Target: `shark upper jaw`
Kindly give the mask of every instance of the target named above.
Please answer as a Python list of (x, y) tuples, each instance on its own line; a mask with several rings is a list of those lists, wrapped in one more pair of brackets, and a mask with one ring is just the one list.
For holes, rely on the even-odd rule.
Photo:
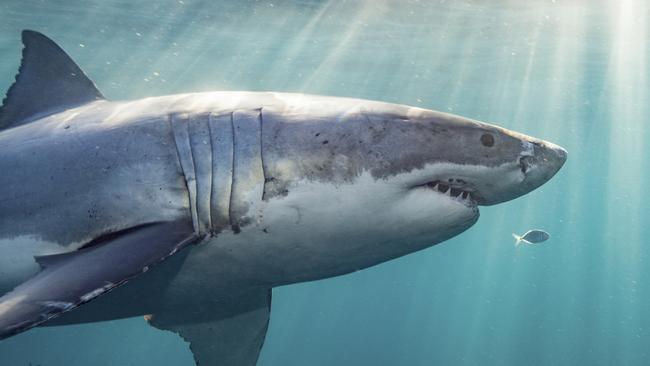
[(484, 206), (493, 205), (515, 199), (532, 191), (548, 181), (560, 170), (567, 158), (567, 152), (561, 147), (548, 142), (539, 140), (531, 142), (525, 140), (521, 142), (524, 146), (531, 145), (529, 149), (523, 149), (518, 159), (495, 167), (454, 164), (435, 164), (429, 168), (428, 178), (423, 177), (416, 183), (411, 185), (411, 189), (424, 189), (476, 212), (479, 205)]
[(463, 205), (471, 209), (477, 209), (478, 205), (477, 198), (477, 191), (469, 187), (465, 182), (465, 181), (459, 178), (450, 178), (445, 181), (437, 180), (431, 181), (419, 186), (418, 188), (430, 190), (437, 194)]
[(426, 197), (430, 197), (438, 202), (445, 202), (446, 207), (456, 207), (463, 211), (467, 210), (470, 215), (478, 213), (478, 207), (482, 205), (489, 205), (491, 201), (502, 195), (518, 196), (518, 187), (525, 178), (515, 162), (493, 167), (465, 164), (457, 164), (445, 162), (439, 162), (427, 166), (417, 173), (411, 175), (407, 181), (409, 190), (425, 192)]

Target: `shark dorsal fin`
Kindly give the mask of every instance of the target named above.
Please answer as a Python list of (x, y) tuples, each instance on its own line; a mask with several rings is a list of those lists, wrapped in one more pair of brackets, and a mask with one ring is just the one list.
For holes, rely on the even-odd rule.
[(65, 52), (54, 42), (42, 34), (34, 31), (26, 30), (22, 32), (23, 49), (21, 65), (14, 84), (10, 87), (0, 109), (0, 130), (24, 124), (38, 117), (104, 98), (94, 84)]

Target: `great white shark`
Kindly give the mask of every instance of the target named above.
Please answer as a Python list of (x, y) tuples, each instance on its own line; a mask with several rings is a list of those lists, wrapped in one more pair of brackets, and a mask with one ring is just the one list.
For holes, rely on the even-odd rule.
[(434, 245), (468, 230), (479, 218), (479, 206), (497, 204), (522, 196), (548, 181), (568, 158), (565, 150), (551, 143), (474, 120), (415, 107), (356, 99), (269, 92), (208, 92), (157, 97), (131, 101), (109, 101), (60, 47), (40, 33), (25, 30), (21, 35), (24, 46), (20, 70), (0, 109), (0, 295), (0, 340), (37, 326), (70, 324), (142, 316), (157, 328), (174, 331), (188, 341), (197, 363), (204, 365), (255, 365), (268, 327), (272, 287), (326, 278), (357, 271)]

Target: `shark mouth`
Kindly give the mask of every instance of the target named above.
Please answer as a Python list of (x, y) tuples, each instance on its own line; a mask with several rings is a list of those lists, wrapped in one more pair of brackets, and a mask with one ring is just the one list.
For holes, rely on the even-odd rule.
[(449, 198), (463, 204), (464, 205), (471, 208), (474, 208), (478, 206), (476, 192), (469, 190), (469, 187), (455, 187), (446, 182), (438, 181), (433, 181), (422, 185), (427, 188), (437, 192), (437, 193), (445, 195)]

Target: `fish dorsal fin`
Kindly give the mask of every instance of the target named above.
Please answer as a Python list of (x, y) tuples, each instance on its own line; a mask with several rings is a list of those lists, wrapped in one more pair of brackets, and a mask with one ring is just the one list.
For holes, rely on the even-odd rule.
[(41, 117), (51, 113), (77, 106), (96, 100), (105, 99), (101, 93), (94, 84), (65, 52), (54, 42), (42, 34), (34, 31), (26, 30), (22, 32), (23, 49), (21, 65), (14, 84), (10, 87), (0, 109), (0, 130), (25, 124), (37, 117)]

